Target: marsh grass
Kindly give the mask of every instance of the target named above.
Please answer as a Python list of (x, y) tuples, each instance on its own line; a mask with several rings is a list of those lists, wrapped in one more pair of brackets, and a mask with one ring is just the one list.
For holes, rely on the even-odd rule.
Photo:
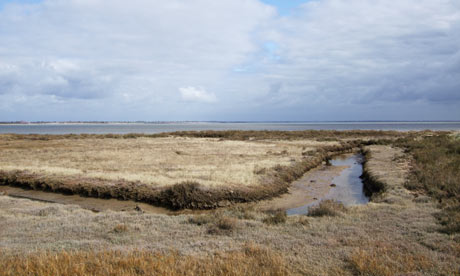
[[(457, 235), (446, 235), (435, 231), (437, 223), (432, 214), (440, 210), (432, 202), (424, 203), (415, 202), (413, 193), (408, 192), (403, 186), (409, 170), (408, 159), (399, 158), (403, 153), (402, 149), (388, 146), (370, 146), (371, 155), (367, 169), (389, 188), (381, 197), (399, 196), (397, 203), (373, 202), (366, 205), (351, 207), (342, 216), (317, 218), (305, 216), (289, 216), (286, 222), (273, 226), (262, 222), (268, 215), (247, 204), (203, 212), (197, 220), (190, 219), (191, 214), (175, 216), (143, 214), (136, 212), (101, 212), (97, 214), (71, 205), (62, 205), (31, 201), (4, 196), (0, 197), (0, 216), (4, 221), (0, 226), (0, 244), (5, 254), (0, 253), (0, 268), (7, 268), (0, 275), (40, 275), (29, 266), (28, 270), (9, 269), (5, 264), (26, 268), (23, 263), (43, 253), (32, 254), (40, 250), (50, 250), (48, 255), (59, 260), (59, 252), (64, 246), (69, 249), (71, 267), (68, 271), (85, 268), (83, 275), (285, 275), (296, 274), (304, 275), (458, 275), (460, 252)], [(251, 221), (241, 218), (237, 223), (236, 231), (219, 230), (215, 233), (208, 233), (208, 228), (217, 227), (217, 217), (240, 219), (246, 212), (256, 217)], [(161, 252), (155, 257), (160, 270), (151, 267), (151, 259), (137, 259), (138, 265), (127, 258), (137, 248)], [(110, 249), (121, 250), (122, 257), (111, 254), (104, 260), (95, 256)], [(129, 231), (122, 234), (109, 232), (119, 223), (129, 226)], [(251, 241), (271, 247), (276, 252), (252, 245), (244, 247), (244, 241)], [(73, 259), (72, 253), (88, 253), (88, 249), (93, 250), (90, 262), (78, 255)], [(50, 264), (54, 266), (57, 261), (41, 258), (38, 263), (44, 268)], [(167, 249), (178, 250), (170, 260)], [(42, 275), (60, 275), (46, 269)], [(46, 210), (46, 216), (40, 216), (40, 210)], [(93, 268), (79, 267), (87, 264)], [(157, 254), (142, 251), (136, 253)], [(236, 254), (232, 262), (230, 254)], [(23, 271), (33, 271), (28, 274)], [(125, 264), (121, 269), (120, 263)]]
[[(343, 142), (320, 142), (309, 140), (281, 141), (221, 141), (214, 138), (202, 138), (174, 137), (162, 138), (130, 137), (129, 141), (117, 139), (99, 140), (94, 138), (80, 139), (56, 139), (46, 140), (9, 140), (8, 135), (2, 135), (0, 139), (0, 185), (8, 185), (60, 193), (102, 198), (115, 198), (125, 200), (133, 200), (174, 209), (209, 209), (227, 206), (233, 203), (249, 202), (268, 199), (286, 192), (291, 182), (301, 177), (307, 171), (319, 165), (324, 160), (334, 155), (352, 151), (360, 142), (355, 140)], [(303, 158), (302, 153), (308, 147), (314, 149), (315, 155)], [(275, 150), (281, 154), (266, 154), (268, 148)], [(178, 149), (188, 154), (177, 154)], [(264, 168), (263, 172), (259, 173), (259, 168)]]
[(308, 212), (308, 216), (314, 217), (331, 216), (338, 216), (342, 214), (347, 210), (343, 203), (339, 202), (335, 200), (322, 200), (317, 206), (313, 206), (309, 208)]
[[(416, 252), (408, 252), (388, 243), (375, 241), (375, 243), (368, 248), (362, 248), (354, 250), (349, 259), (352, 270), (358, 275), (386, 276), (401, 275), (422, 275), (423, 272), (433, 269), (435, 265), (429, 256)], [(442, 272), (442, 271), (438, 271), (439, 275), (449, 275)]]
[(230, 217), (223, 216), (216, 218), (213, 223), (208, 228), (207, 233), (209, 234), (224, 235), (228, 235), (232, 233), (238, 229), (239, 227), (239, 223), (237, 219)]
[(460, 233), (460, 140), (454, 136), (443, 134), (428, 136), (418, 139), (406, 139), (399, 142), (399, 145), (405, 147), (407, 152), (413, 156), (414, 161), (412, 167), (412, 172), (408, 181), (406, 182), (405, 187), (411, 190), (424, 192), (438, 201), (442, 211), (435, 214), (442, 226), (442, 231), (446, 233)]
[(286, 223), (287, 217), (286, 211), (282, 210), (278, 210), (268, 214), (268, 217), (264, 218), (263, 221), (266, 224), (273, 225), (282, 224)]
[(198, 215), (190, 216), (188, 220), (189, 223), (194, 224), (200, 226), (212, 223), (216, 219), (214, 215), (208, 214), (201, 214), (203, 215)]
[(207, 226), (207, 234), (223, 235), (227, 235), (231, 234), (240, 227), (239, 219), (229, 216), (220, 212), (213, 212), (208, 214), (196, 215), (189, 217), (188, 223), (193, 224), (200, 226)]
[[(47, 141), (35, 140), (23, 140), (5, 141), (6, 137), (0, 134), (0, 170), (10, 172), (16, 170), (27, 171), (59, 179), (71, 177), (98, 179), (115, 182), (120, 181), (139, 182), (154, 187), (161, 187), (170, 186), (181, 182), (194, 181), (208, 187), (229, 186), (250, 186), (259, 184), (261, 176), (253, 172), (258, 170), (269, 169), (278, 164), (285, 166), (291, 165), (292, 159), (301, 159), (302, 146), (313, 148), (331, 144), (309, 141), (301, 141), (293, 142), (288, 145), (279, 141), (274, 141), (267, 143), (248, 141), (220, 141), (210, 138), (197, 138), (175, 137), (156, 138), (140, 137), (133, 139), (55, 139)], [(279, 155), (271, 154), (266, 154), (267, 150), (274, 150), (281, 147), (286, 148), (286, 154)]]
[[(258, 131), (246, 130), (248, 131), (238, 130), (216, 131), (210, 130), (205, 131), (187, 131), (169, 132), (154, 134), (135, 133), (123, 134), (70, 134), (56, 135), (34, 134), (7, 134), (3, 136), (10, 141), (17, 140), (30, 140), (45, 141), (65, 139), (71, 139), (75, 140), (92, 138), (97, 139), (130, 139), (146, 137), (147, 138), (161, 138), (174, 136), (179, 137), (206, 138), (214, 138), (222, 140), (238, 140), (242, 141), (249, 140), (259, 140), (276, 139), (285, 140), (308, 139), (315, 139), (319, 141), (327, 142), (350, 138), (367, 138), (380, 139), (384, 138), (393, 139), (401, 137), (412, 136), (416, 135), (415, 132), (406, 133), (398, 131), (353, 130), (337, 131), (339, 130), (315, 130), (293, 131), (270, 131), (266, 130)], [(425, 131), (422, 133), (433, 133), (430, 131)]]
[(163, 254), (144, 251), (131, 251), (127, 252), (115, 251), (88, 252), (83, 251), (52, 253), (38, 253), (25, 256), (4, 256), (0, 254), (0, 276), (27, 275), (89, 276), (91, 275), (110, 276), (120, 275), (129, 276), (152, 275), (258, 275), (286, 275), (291, 274), (285, 261), (280, 255), (268, 249), (248, 243), (242, 250), (238, 251), (217, 253), (208, 257), (188, 256), (182, 256), (175, 252)]

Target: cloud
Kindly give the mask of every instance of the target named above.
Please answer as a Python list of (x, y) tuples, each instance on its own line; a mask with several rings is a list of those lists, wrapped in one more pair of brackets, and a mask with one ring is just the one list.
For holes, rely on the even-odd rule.
[(185, 87), (179, 88), (179, 90), (183, 99), (187, 101), (198, 102), (205, 102), (210, 103), (218, 101), (214, 93), (207, 92), (207, 91), (202, 88), (198, 88), (190, 86), (189, 87)]
[(193, 0), (185, 2), (180, 0), (163, 1), (139, 0), (130, 1), (114, 0), (108, 6), (105, 0), (45, 0), (36, 4), (24, 4), (16, 3), (6, 4), (0, 12), (0, 95), (14, 95), (32, 99), (38, 95), (50, 95), (58, 98), (64, 103), (77, 99), (90, 99), (93, 106), (101, 102), (112, 102), (113, 109), (128, 102), (134, 106), (165, 103), (172, 105), (183, 104), (177, 97), (177, 87), (184, 83), (195, 85), (199, 84), (221, 93), (227, 92), (217, 85), (225, 82), (226, 72), (244, 61), (248, 55), (258, 50), (258, 42), (252, 35), (275, 14), (274, 8), (254, 0), (223, 0), (218, 2), (205, 0)]
[[(0, 120), (23, 118), (58, 120), (62, 119), (165, 120), (314, 120), (404, 119), (460, 119), (460, 3), (456, 0), (404, 0), (396, 1), (374, 0), (310, 0), (288, 14), (278, 15), (273, 7), (256, 0), (175, 0), (165, 1), (155, 0), (111, 1), (109, 5), (103, 0), (45, 0), (34, 4), (9, 3), (0, 10)], [(190, 104), (190, 102), (214, 103), (209, 105)]]
[(322, 103), (346, 103), (377, 104), (383, 102), (389, 105), (417, 101), (436, 103), (443, 101), (460, 102), (458, 96), (454, 95), (453, 91), (460, 93), (460, 72), (458, 68), (460, 61), (460, 11), (458, 1), (411, 0), (399, 1), (366, 1), (358, 0), (342, 1), (325, 0), (308, 2), (301, 7), (295, 16), (279, 19), (270, 36), (280, 46), (276, 53), (281, 57), (281, 61), (267, 64), (267, 71), (285, 84), (283, 90), (294, 93), (295, 89), (303, 89), (304, 93), (297, 95), (299, 101), (313, 101), (321, 98)]

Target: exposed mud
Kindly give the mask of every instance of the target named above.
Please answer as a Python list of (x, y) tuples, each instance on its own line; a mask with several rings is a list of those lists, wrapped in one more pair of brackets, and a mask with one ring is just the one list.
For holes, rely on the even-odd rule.
[(80, 205), (78, 206), (95, 212), (99, 212), (108, 210), (117, 211), (136, 211), (148, 213), (165, 214), (172, 215), (178, 213), (161, 207), (156, 207), (149, 204), (138, 202), (113, 199), (102, 199), (98, 198), (82, 197), (78, 195), (65, 195), (57, 193), (53, 193), (40, 191), (7, 186), (0, 186), (0, 192), (12, 197), (20, 198), (24, 198), (37, 201), (52, 203)]
[(320, 166), (309, 171), (300, 179), (293, 182), (289, 188), (287, 193), (273, 199), (261, 202), (257, 205), (260, 210), (286, 210), (298, 207), (315, 202), (325, 197), (331, 188), (330, 184), (334, 178), (340, 175), (341, 171), (347, 167), (345, 166), (334, 166), (320, 165)]

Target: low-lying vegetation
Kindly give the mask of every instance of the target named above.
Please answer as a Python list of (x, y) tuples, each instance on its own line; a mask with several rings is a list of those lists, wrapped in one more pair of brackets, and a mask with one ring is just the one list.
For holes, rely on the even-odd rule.
[(399, 145), (405, 147), (407, 152), (413, 156), (412, 173), (405, 186), (409, 189), (416, 191), (424, 192), (438, 201), (442, 211), (436, 215), (443, 227), (442, 231), (449, 233), (460, 233), (460, 138), (445, 134), (438, 134), (440, 135), (428, 136), (414, 140), (405, 139), (399, 142)]
[(222, 216), (215, 219), (213, 224), (210, 225), (207, 231), (210, 234), (215, 234), (219, 235), (228, 234), (226, 235), (233, 233), (238, 228), (239, 224), (238, 220), (234, 218), (223, 216)]
[[(421, 273), (434, 269), (435, 265), (429, 256), (415, 252), (405, 252), (399, 248), (388, 243), (376, 241), (372, 246), (366, 249), (358, 249), (353, 252), (349, 259), (353, 271), (358, 275), (386, 276), (401, 275), (422, 275)], [(449, 271), (438, 271), (439, 275), (448, 275)]]
[(278, 224), (282, 224), (286, 222), (287, 218), (287, 216), (286, 211), (282, 210), (278, 210), (271, 213), (270, 213), (267, 215), (269, 216), (264, 219), (263, 220), (264, 223), (274, 225)]
[[(118, 212), (110, 211), (92, 212), (75, 205), (65, 205), (34, 201), (6, 196), (0, 196), (0, 269), (0, 275), (210, 275), (413, 275), (458, 275), (460, 267), (460, 248), (456, 234), (447, 234), (436, 231), (439, 224), (433, 214), (442, 210), (444, 199), (439, 204), (425, 195), (429, 192), (424, 188), (416, 188), (410, 191), (403, 187), (409, 175), (410, 147), (405, 154), (403, 149), (385, 144), (365, 147), (370, 153), (367, 168), (369, 175), (386, 187), (376, 200), (366, 205), (347, 207), (345, 211), (338, 203), (330, 203), (334, 208), (324, 208), (318, 213), (327, 217), (313, 217), (300, 215), (286, 216), (281, 212), (268, 213), (256, 203), (232, 205), (226, 208), (193, 213), (186, 211), (176, 216), (138, 212), (132, 209)], [(296, 163), (292, 162), (289, 169), (277, 166), (263, 173), (264, 177), (275, 176), (282, 181), (293, 179), (288, 174), (297, 174)], [(194, 196), (211, 191), (191, 182), (174, 191), (177, 198)], [(324, 160), (318, 157), (330, 151), (316, 151), (305, 156)], [(268, 249), (249, 244), (244, 245), (248, 241), (265, 245)], [(238, 190), (233, 190), (233, 196), (240, 196)], [(338, 215), (330, 217), (331, 212)], [(329, 206), (323, 202), (322, 207)]]
[(322, 200), (317, 206), (313, 206), (309, 208), (308, 212), (308, 216), (316, 217), (329, 216), (336, 216), (340, 215), (345, 212), (346, 212), (346, 208), (342, 203), (335, 200)]
[(189, 256), (182, 256), (175, 252), (164, 254), (145, 251), (133, 251), (127, 252), (115, 251), (87, 252), (83, 251), (52, 253), (37, 253), (23, 256), (0, 256), (0, 276), (33, 275), (85, 276), (93, 275), (108, 276), (122, 275), (126, 276), (155, 275), (236, 275), (286, 275), (291, 274), (284, 259), (278, 254), (268, 249), (253, 244), (249, 244), (240, 251), (224, 252), (207, 257)]
[(34, 140), (45, 141), (67, 139), (71, 139), (75, 140), (92, 138), (95, 139), (132, 139), (145, 137), (149, 138), (180, 137), (203, 138), (214, 138), (230, 140), (238, 140), (242, 141), (249, 140), (265, 140), (269, 139), (286, 140), (311, 139), (315, 139), (319, 141), (336, 141), (342, 139), (368, 138), (373, 139), (380, 139), (384, 138), (393, 139), (400, 137), (413, 136), (425, 133), (432, 133), (431, 131), (419, 132), (411, 132), (407, 133), (398, 131), (355, 130), (312, 130), (294, 131), (258, 130), (231, 130), (221, 131), (208, 130), (204, 131), (183, 131), (159, 133), (152, 134), (140, 133), (116, 134), (65, 134), (59, 135), (37, 134), (9, 134), (3, 135), (4, 139), (13, 140)]
[[(114, 139), (107, 140), (87, 139), (56, 139), (48, 141), (34, 140), (9, 140), (8, 136), (0, 136), (0, 184), (67, 194), (76, 194), (89, 197), (110, 198), (143, 202), (172, 209), (208, 209), (227, 206), (233, 203), (249, 202), (272, 198), (286, 192), (291, 182), (299, 178), (307, 171), (317, 166), (334, 155), (352, 151), (360, 142), (355, 140), (343, 142), (319, 142), (310, 140), (282, 141), (222, 141), (212, 138), (139, 138), (127, 141)], [(306, 157), (303, 152), (312, 152)]]
[(194, 224), (200, 226), (207, 226), (207, 233), (209, 234), (224, 235), (228, 235), (232, 233), (237, 230), (240, 224), (239, 220), (236, 218), (219, 213), (214, 214), (205, 214), (192, 216), (188, 219), (188, 223)]

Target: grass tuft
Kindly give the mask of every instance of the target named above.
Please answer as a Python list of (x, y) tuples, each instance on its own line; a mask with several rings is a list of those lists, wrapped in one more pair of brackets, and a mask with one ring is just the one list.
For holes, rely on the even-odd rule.
[(115, 233), (126, 233), (128, 230), (128, 226), (125, 224), (118, 224), (113, 228), (112, 232)]
[(266, 224), (273, 225), (279, 224), (283, 224), (285, 223), (287, 219), (287, 215), (285, 211), (281, 210), (277, 210), (279, 211), (276, 211), (272, 214), (271, 214), (262, 221)]
[(329, 216), (337, 216), (341, 214), (342, 213), (346, 212), (346, 208), (343, 204), (343, 203), (333, 200), (323, 200), (316, 206), (310, 207), (308, 212), (308, 216), (316, 217)]
[(210, 227), (209, 227), (207, 232), (210, 234), (223, 235), (227, 235), (233, 233), (238, 227), (238, 223), (237, 219), (228, 217), (218, 217)]

